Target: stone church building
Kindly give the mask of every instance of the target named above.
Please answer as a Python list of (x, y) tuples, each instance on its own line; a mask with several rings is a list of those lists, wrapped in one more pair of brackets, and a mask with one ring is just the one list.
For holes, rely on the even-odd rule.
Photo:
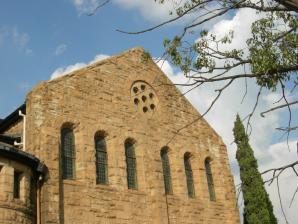
[(221, 138), (203, 118), (193, 123), (200, 115), (151, 59), (145, 60), (143, 49), (135, 48), (123, 53), (95, 63), (59, 78), (40, 83), (29, 92), (23, 105), (0, 122), (0, 224), (55, 224), (201, 224), (240, 224), (233, 180), (230, 170), (226, 147)]

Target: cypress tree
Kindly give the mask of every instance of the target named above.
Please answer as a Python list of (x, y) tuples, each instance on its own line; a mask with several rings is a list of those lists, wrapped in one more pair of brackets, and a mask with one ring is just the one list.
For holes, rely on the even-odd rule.
[(273, 208), (271, 202), (263, 184), (263, 181), (260, 174), (258, 170), (258, 165), (256, 160), (252, 149), (249, 144), (249, 139), (245, 131), (245, 129), (240, 119), (239, 115), (237, 115), (233, 130), (234, 134), (235, 143), (237, 144), (237, 149), (236, 156), (240, 169), (240, 176), (242, 183), (242, 189), (244, 201), (244, 224), (276, 224), (277, 222), (275, 215), (274, 217)]

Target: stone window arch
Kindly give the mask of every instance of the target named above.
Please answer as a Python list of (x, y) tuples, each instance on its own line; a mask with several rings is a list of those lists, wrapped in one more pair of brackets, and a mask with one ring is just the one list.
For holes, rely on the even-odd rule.
[(137, 172), (136, 165), (135, 146), (135, 141), (132, 139), (127, 139), (125, 142), (125, 153), (126, 161), (127, 179), (128, 189), (137, 189)]
[(163, 172), (164, 182), (165, 193), (166, 195), (173, 194), (172, 185), (171, 174), (169, 160), (168, 155), (168, 151), (169, 151), (167, 147), (163, 147), (160, 152), (161, 159), (162, 163)]
[(193, 174), (191, 164), (191, 154), (188, 152), (187, 151), (184, 155), (184, 164), (186, 179), (187, 188), (188, 192), (188, 196), (191, 198), (193, 198), (195, 195), (194, 183), (193, 178)]
[(108, 159), (106, 143), (105, 139), (106, 135), (104, 132), (99, 132), (95, 135), (94, 139), (95, 143), (95, 157), (96, 163), (95, 161), (96, 169), (96, 184), (108, 184)]
[(61, 165), (62, 171), (62, 179), (75, 179), (75, 162), (76, 158), (75, 151), (75, 139), (73, 131), (74, 130), (70, 127), (63, 127), (61, 130), (61, 151), (62, 167)]
[(210, 161), (211, 161), (210, 157), (207, 157), (205, 160), (204, 165), (205, 163), (205, 169), (207, 181), (209, 194), (210, 201), (216, 201), (216, 199), (214, 185), (212, 173)]

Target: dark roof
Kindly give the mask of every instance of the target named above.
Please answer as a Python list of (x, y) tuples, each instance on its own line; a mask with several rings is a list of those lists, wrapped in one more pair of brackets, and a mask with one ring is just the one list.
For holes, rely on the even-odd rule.
[(28, 166), (35, 172), (38, 173), (45, 175), (47, 169), (44, 163), (43, 163), (36, 157), (24, 151), (17, 149), (11, 145), (0, 141), (0, 157), (8, 158), (9, 159), (19, 162)]
[(6, 135), (0, 134), (0, 142), (6, 143), (12, 145), (13, 145), (15, 141), (20, 142), (21, 140), (21, 135), (16, 134), (12, 135)]
[(11, 125), (15, 123), (21, 119), (21, 117), (19, 115), (19, 110), (21, 110), (23, 114), (24, 113), (26, 112), (26, 106), (27, 105), (23, 104), (22, 105), (0, 122), (0, 133), (2, 133)]

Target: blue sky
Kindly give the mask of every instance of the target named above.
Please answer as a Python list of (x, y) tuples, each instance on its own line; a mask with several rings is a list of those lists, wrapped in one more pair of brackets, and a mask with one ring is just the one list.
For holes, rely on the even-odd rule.
[[(181, 23), (160, 29), (140, 35), (127, 35), (114, 31), (118, 28), (130, 31), (140, 30), (164, 21), (168, 16), (169, 4), (162, 8), (154, 4), (154, 0), (117, 0), (98, 11), (95, 16), (86, 16), (86, 14), (94, 5), (95, 0), (28, 0), (24, 1), (10, 0), (2, 0), (0, 10), (0, 118), (3, 118), (24, 102), (26, 93), (39, 82), (49, 80), (54, 71), (64, 70), (67, 66), (82, 63), (88, 64), (97, 55), (113, 55), (135, 46), (141, 46), (155, 57), (161, 56), (163, 52), (162, 42), (165, 37), (171, 37), (182, 29)], [(264, 119), (259, 114), (270, 107), (275, 106), (274, 102), (280, 98), (280, 92), (271, 93), (267, 92), (261, 97), (259, 106), (253, 118), (253, 131), (251, 135), (251, 143), (260, 166), (260, 170), (281, 166), (289, 162), (297, 160), (296, 145), (297, 133), (290, 138), (291, 151), (287, 150), (285, 139), (279, 139), (280, 134), (275, 131), (276, 126), (285, 126), (287, 115), (285, 110), (278, 111), (268, 114)], [(236, 112), (244, 117), (252, 110), (258, 88), (253, 81), (248, 83), (249, 89), (245, 102), (241, 104), (244, 89), (243, 82), (234, 83), (228, 91), (224, 93), (214, 108), (206, 117), (211, 126), (221, 135), (228, 148), (229, 157), (236, 183), (239, 183), (239, 174), (235, 157), (235, 145), (230, 144), (233, 140), (232, 130)], [(205, 26), (213, 33), (221, 35), (230, 29), (236, 30), (232, 47), (243, 47), (247, 37), (251, 35), (250, 30), (250, 24), (261, 16), (248, 9), (243, 9), (209, 23)], [(193, 91), (186, 96), (201, 113), (207, 109), (215, 94), (214, 89), (219, 86), (207, 86)], [(287, 208), (293, 192), (297, 186), (297, 182), (292, 173), (286, 173), (281, 182), (281, 190), (284, 194), (283, 201)], [(164, 62), (162, 69), (174, 83), (182, 83), (187, 81), (179, 71), (171, 66), (168, 62)], [(275, 186), (267, 188), (274, 205), (275, 212), (282, 224), (283, 222)], [(298, 220), (298, 205), (297, 200), (286, 212), (290, 221)], [(296, 109), (293, 113), (294, 126), (298, 114)], [(188, 89), (181, 88), (182, 93)]]
[[(94, 58), (96, 54), (105, 54), (112, 55), (133, 47), (139, 45), (150, 51), (153, 55), (157, 56), (161, 55), (163, 50), (162, 45), (163, 38), (172, 34), (177, 27), (171, 27), (168, 29), (162, 29), (142, 35), (127, 35), (114, 31), (118, 28), (129, 30), (136, 30), (144, 28), (155, 23), (141, 19), (140, 13), (136, 10), (129, 10), (121, 8), (118, 4), (112, 4), (108, 5), (93, 16), (87, 16), (78, 11), (71, 0), (28, 0), (24, 1), (10, 0), (1, 1), (0, 14), (0, 74), (1, 78), (0, 87), (1, 91), (0, 100), (0, 117), (4, 117), (20, 104), (24, 101), (24, 97), (26, 92), (40, 81), (48, 80), (51, 74), (56, 68), (79, 62), (87, 62)], [(62, 51), (54, 53), (60, 45)]]

